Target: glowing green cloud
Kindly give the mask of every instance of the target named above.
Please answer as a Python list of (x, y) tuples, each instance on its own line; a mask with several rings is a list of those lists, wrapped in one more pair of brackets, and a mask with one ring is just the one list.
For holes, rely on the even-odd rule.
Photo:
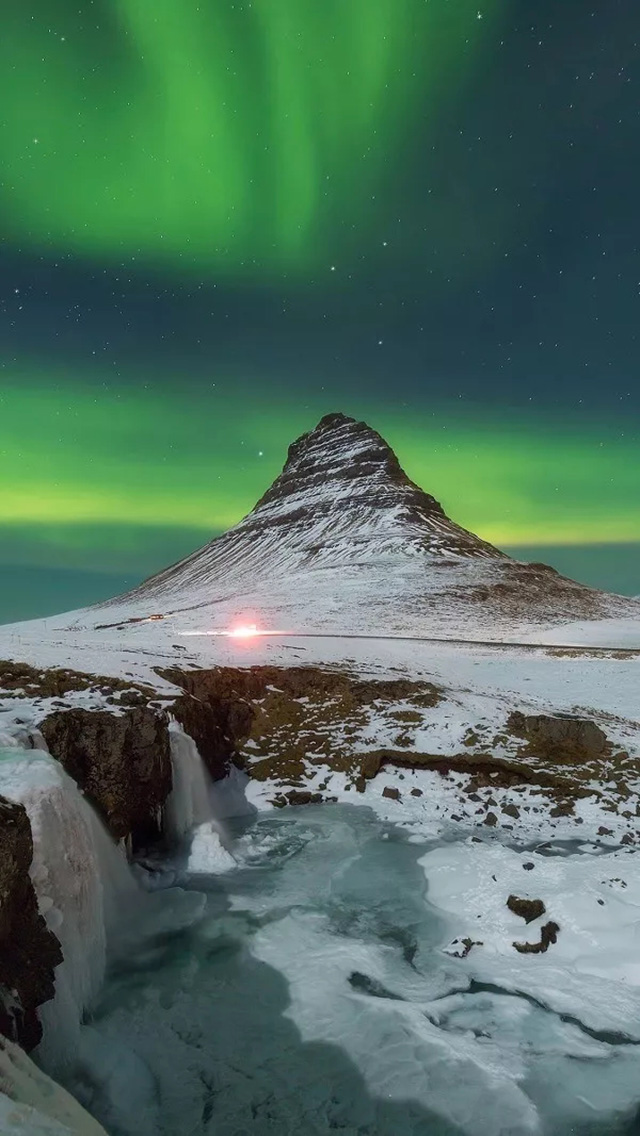
[[(0, 459), (0, 562), (37, 562), (46, 547), (46, 563), (98, 564), (104, 568), (159, 567), (234, 523), (249, 511), (282, 467), (288, 444), (334, 406), (313, 399), (305, 410), (292, 410), (286, 398), (262, 401), (239, 391), (234, 400), (197, 390), (111, 390), (23, 377), (19, 388), (7, 386), (0, 400), (4, 439)], [(577, 434), (573, 422), (559, 423), (554, 431), (533, 420), (524, 425), (505, 420), (486, 423), (443, 412), (439, 420), (414, 413), (399, 418), (383, 408), (347, 400), (344, 411), (366, 418), (388, 438), (411, 477), (439, 498), (453, 518), (496, 544), (579, 544), (640, 541), (637, 465), (638, 437), (615, 428), (586, 426)]]
[(354, 221), (361, 232), (380, 222), (380, 187), (394, 172), (414, 116), (436, 111), (442, 87), (458, 88), (483, 39), (483, 30), (503, 0), (487, 0), (480, 21), (475, 0), (255, 0), (252, 4), (220, 0), (102, 0), (83, 21), (76, 1), (60, 0), (55, 16), (49, 0), (6, 0), (0, 44), (0, 69), (4, 77), (0, 138), (3, 173), (0, 201), (8, 232), (18, 239), (120, 260), (126, 256), (253, 272), (268, 265), (306, 268), (330, 262), (330, 250), (342, 247)]

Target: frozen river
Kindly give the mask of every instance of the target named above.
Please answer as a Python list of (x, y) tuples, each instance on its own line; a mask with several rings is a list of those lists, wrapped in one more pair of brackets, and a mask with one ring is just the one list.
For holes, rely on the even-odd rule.
[[(463, 859), (502, 855), (485, 844), (424, 844), (377, 819), (368, 809), (338, 805), (270, 813), (230, 835), (237, 865), (216, 874), (186, 872), (178, 877), (189, 894), (169, 890), (161, 928), (148, 926), (114, 962), (91, 1021), (83, 1030), (81, 1059), (66, 1083), (113, 1136), (277, 1136), (341, 1132), (356, 1136), (437, 1136), (542, 1133), (556, 1136), (639, 1133), (636, 1109), (640, 1096), (640, 1050), (633, 999), (618, 1030), (615, 999), (600, 1013), (586, 981), (582, 1016), (574, 963), (562, 955), (518, 956), (503, 969), (489, 942), (460, 960), (445, 952), (452, 940), (452, 912), (430, 903), (429, 876), (441, 879), (434, 891), (441, 895), (443, 866), (454, 875), (453, 893), (466, 871)], [(556, 856), (552, 871), (570, 870), (579, 861), (603, 864), (607, 856)], [(595, 978), (597, 996), (607, 1000), (607, 978)], [(489, 971), (483, 977), (480, 962), (489, 950)], [(523, 868), (511, 855), (504, 872)], [(492, 880), (501, 867), (498, 860), (488, 865)], [(538, 936), (523, 925), (519, 938)], [(566, 1013), (556, 1004), (567, 993)]]

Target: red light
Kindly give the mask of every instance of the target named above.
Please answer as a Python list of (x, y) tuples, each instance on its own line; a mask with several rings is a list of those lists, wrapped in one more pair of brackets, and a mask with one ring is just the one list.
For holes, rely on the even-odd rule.
[(246, 639), (251, 638), (259, 634), (258, 628), (254, 623), (249, 625), (241, 625), (229, 631), (228, 636), (241, 639)]

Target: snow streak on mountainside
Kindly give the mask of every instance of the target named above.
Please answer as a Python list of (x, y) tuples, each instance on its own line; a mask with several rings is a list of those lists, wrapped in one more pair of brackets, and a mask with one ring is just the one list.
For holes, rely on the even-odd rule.
[(437, 500), (410, 481), (384, 439), (366, 424), (332, 413), (290, 447), (285, 469), (253, 509), (238, 525), (180, 562), (153, 577), (132, 592), (104, 606), (123, 606), (129, 616), (195, 611), (211, 604), (210, 623), (217, 628), (245, 613), (253, 613), (264, 626), (294, 630), (454, 636), (463, 633), (494, 638), (502, 622), (512, 631), (530, 624), (549, 626), (564, 620), (640, 613), (638, 603), (601, 593), (566, 580), (546, 566), (519, 564), (449, 519)]
[(504, 559), (501, 553), (450, 521), (437, 501), (409, 480), (388, 444), (371, 428), (337, 413), (324, 417), (315, 429), (292, 444), (284, 470), (252, 510), (238, 525), (178, 564), (147, 581), (140, 590), (147, 595), (207, 583), (232, 571), (236, 577), (281, 575), (302, 569), (331, 568), (361, 564), (375, 558), (427, 554), (435, 558), (450, 555)]

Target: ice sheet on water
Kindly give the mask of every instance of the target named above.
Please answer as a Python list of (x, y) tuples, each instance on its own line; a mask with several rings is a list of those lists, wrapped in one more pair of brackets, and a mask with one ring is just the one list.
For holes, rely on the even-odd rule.
[[(378, 820), (367, 809), (338, 806), (264, 817), (234, 845), (237, 870), (218, 876), (200, 918), (135, 945), (116, 968), (95, 1011), (84, 1069), (78, 1072), (77, 1089), (118, 1136), (148, 1136), (137, 1118), (146, 1116), (153, 1136), (228, 1136), (246, 1130), (257, 1136), (292, 1131), (326, 1135), (335, 1130), (380, 1136), (505, 1136), (586, 1134), (592, 1122), (610, 1126), (595, 1131), (619, 1132), (618, 1114), (631, 1112), (640, 1097), (640, 1047), (591, 1034), (580, 1016), (566, 1018), (528, 990), (508, 990), (508, 953), (494, 952), (507, 981), (474, 979), (478, 947), (464, 960), (451, 959), (441, 951), (452, 935), (452, 920), (478, 914), (465, 894), (435, 907), (436, 885), (426, 897), (425, 886), (441, 862), (448, 897), (464, 863), (455, 844), (427, 852)], [(548, 859), (549, 871), (586, 860), (597, 872), (603, 857)], [(532, 977), (549, 956), (524, 960)], [(471, 845), (463, 853), (482, 862), (485, 846)], [(119, 1071), (128, 1068), (136, 1073), (123, 1084)], [(578, 986), (568, 988), (574, 1012)]]
[[(621, 1032), (640, 1042), (640, 962), (636, 948), (640, 931), (640, 863), (635, 854), (619, 850), (596, 856), (585, 854), (550, 857), (534, 852), (521, 852), (496, 844), (481, 844), (467, 841), (430, 851), (420, 860), (428, 881), (430, 902), (447, 923), (444, 939), (468, 936), (483, 943), (459, 964), (465, 974), (515, 992), (528, 994), (558, 1013), (572, 1014), (591, 1029)], [(537, 941), (540, 936), (540, 925), (550, 919), (561, 926), (557, 943), (541, 956), (520, 955), (513, 947), (514, 941)], [(546, 914), (528, 926), (505, 906), (509, 894), (543, 900)], [(534, 865), (532, 870), (522, 870), (525, 863)]]

